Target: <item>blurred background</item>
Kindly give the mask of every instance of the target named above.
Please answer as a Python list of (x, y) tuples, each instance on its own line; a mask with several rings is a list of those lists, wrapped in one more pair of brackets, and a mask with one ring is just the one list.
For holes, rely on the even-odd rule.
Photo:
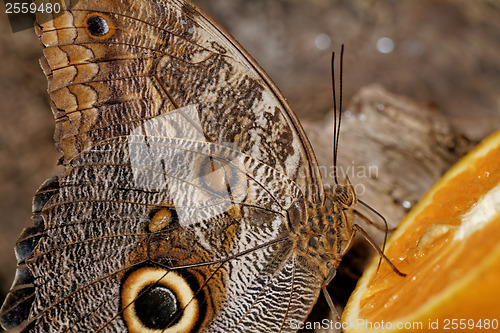
[[(346, 106), (361, 88), (374, 83), (379, 84), (390, 92), (407, 97), (441, 114), (460, 132), (473, 141), (479, 140), (500, 127), (500, 0), (378, 0), (200, 0), (195, 1), (233, 35), (253, 56), (268, 73), (286, 97), (308, 131), (313, 132), (331, 120), (331, 51), (340, 51), (340, 45), (345, 43), (344, 100)], [(22, 229), (30, 224), (32, 196), (42, 182), (56, 173), (56, 163), (59, 157), (52, 140), (54, 124), (46, 91), (46, 81), (38, 64), (42, 50), (32, 29), (12, 33), (4, 8), (0, 5), (0, 133), (0, 278), (1, 301), (9, 288), (15, 271), (14, 244)], [(332, 140), (327, 132), (313, 147)]]

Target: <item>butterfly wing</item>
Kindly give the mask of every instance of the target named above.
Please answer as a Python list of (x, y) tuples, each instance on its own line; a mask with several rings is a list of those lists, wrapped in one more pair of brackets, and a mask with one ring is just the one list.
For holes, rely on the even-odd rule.
[[(38, 226), (27, 231), (16, 248), (29, 241), (26, 254), (18, 259), (27, 276), (17, 281), (25, 302), (19, 302), (19, 295), (12, 292), (2, 310), (3, 325), (14, 327), (23, 323), (25, 331), (178, 331), (295, 331), (293, 321), (302, 321), (317, 297), (321, 281), (293, 251), (292, 244), (287, 238), (291, 214), (305, 215), (305, 202), (322, 202), (324, 194), (316, 160), (303, 130), (284, 99), (262, 70), (241, 47), (195, 6), (187, 1), (81, 1), (75, 1), (60, 15), (40, 14), (38, 32), (45, 49), (41, 63), (49, 83), (48, 88), (56, 121), (56, 144), (63, 154), (65, 171), (49, 188), (35, 213), (40, 219)], [(162, 306), (170, 298), (181, 311)], [(159, 312), (148, 312), (150, 308), (160, 308)]]
[[(315, 158), (306, 136), (297, 119), (278, 90), (263, 71), (235, 40), (229, 37), (193, 4), (183, 1), (133, 1), (127, 2), (75, 1), (71, 12), (55, 17), (38, 17), (42, 22), (41, 41), (45, 46), (42, 64), (49, 78), (49, 89), (57, 122), (56, 141), (67, 162), (83, 150), (106, 138), (127, 134), (145, 120), (191, 104), (198, 105), (205, 135), (213, 142), (231, 142), (240, 148), (242, 152), (254, 157), (283, 173), (296, 182), (311, 201), (318, 202), (322, 197), (321, 179)], [(108, 32), (101, 36), (93, 36), (89, 29), (88, 19), (97, 17), (106, 15)]]

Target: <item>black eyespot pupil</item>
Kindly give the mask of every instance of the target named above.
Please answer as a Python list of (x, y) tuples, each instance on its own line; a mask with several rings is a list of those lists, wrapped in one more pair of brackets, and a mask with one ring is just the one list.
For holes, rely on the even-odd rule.
[(138, 297), (135, 302), (135, 307), (136, 315), (143, 324), (145, 326), (151, 329), (164, 329), (171, 326), (172, 322), (180, 318), (174, 318), (179, 308), (177, 298), (173, 292), (165, 286), (156, 285), (149, 288)]
[(87, 23), (88, 29), (90, 33), (94, 36), (98, 37), (106, 35), (109, 31), (109, 27), (108, 24), (104, 18), (96, 15), (97, 16), (92, 16), (88, 18)]

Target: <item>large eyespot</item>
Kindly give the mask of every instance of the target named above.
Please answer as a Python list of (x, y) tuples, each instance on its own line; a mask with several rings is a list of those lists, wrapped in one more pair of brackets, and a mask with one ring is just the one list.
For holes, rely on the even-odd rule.
[(191, 332), (198, 322), (199, 312), (199, 305), (192, 289), (184, 277), (175, 272), (164, 269), (151, 267), (145, 267), (135, 271), (128, 276), (122, 286), (121, 297), (121, 302), (123, 310), (123, 316), (128, 328), (129, 332), (154, 333), (172, 333)]
[(92, 38), (102, 40), (110, 38), (114, 34), (116, 30), (114, 25), (111, 19), (107, 16), (101, 13), (92, 13), (88, 15), (85, 21), (85, 25), (87, 30), (89, 34)]

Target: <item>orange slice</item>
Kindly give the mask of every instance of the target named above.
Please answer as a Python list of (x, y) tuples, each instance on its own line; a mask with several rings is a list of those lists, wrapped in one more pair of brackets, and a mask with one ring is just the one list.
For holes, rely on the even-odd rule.
[(388, 242), (386, 255), (407, 277), (401, 277), (393, 271), (383, 262), (377, 272), (378, 258), (374, 258), (360, 280), (347, 305), (342, 317), (343, 332), (495, 332), (500, 331), (500, 130), (487, 138), (449, 170), (402, 221)]

